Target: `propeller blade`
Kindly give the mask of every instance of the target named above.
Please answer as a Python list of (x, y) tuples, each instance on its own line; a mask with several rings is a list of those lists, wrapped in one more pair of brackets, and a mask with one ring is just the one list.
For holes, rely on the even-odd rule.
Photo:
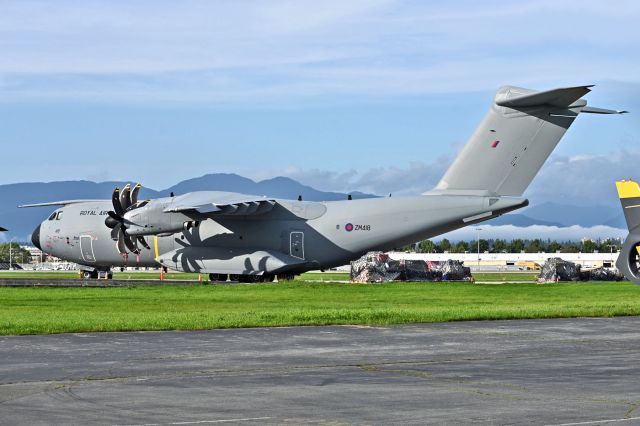
[(121, 217), (124, 215), (124, 211), (120, 202), (120, 196), (119, 189), (120, 188), (116, 187), (112, 195), (112, 202), (114, 209), (115, 215), (119, 216), (117, 217)]
[(131, 240), (133, 239), (125, 233), (123, 231), (122, 233), (124, 236), (124, 243), (127, 249), (131, 252), (135, 254), (136, 254), (140, 253), (135, 243), (135, 240)]
[(137, 183), (131, 191), (130, 194), (130, 205), (132, 206), (136, 204), (138, 199), (138, 194), (141, 188), (141, 184)]
[(111, 236), (112, 240), (117, 241), (118, 241), (118, 236), (122, 226), (122, 224), (118, 222), (113, 228), (111, 232)]
[(127, 183), (120, 194), (119, 199), (121, 207), (124, 211), (126, 211), (130, 205), (130, 199), (131, 185)]
[(119, 253), (124, 254), (128, 253), (127, 252), (127, 248), (125, 242), (126, 238), (127, 238), (121, 228), (120, 227), (117, 237), (117, 246)]
[(147, 244), (145, 238), (141, 236), (137, 236), (137, 239), (140, 244), (145, 248), (148, 250), (151, 250), (150, 246)]

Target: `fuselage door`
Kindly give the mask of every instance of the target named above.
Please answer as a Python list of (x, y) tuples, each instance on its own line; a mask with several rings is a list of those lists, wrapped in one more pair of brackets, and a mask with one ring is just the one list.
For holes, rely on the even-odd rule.
[(95, 258), (93, 250), (92, 243), (93, 239), (91, 235), (80, 235), (80, 247), (82, 259), (87, 262), (95, 262)]
[(295, 258), (304, 259), (304, 233), (300, 231), (294, 231), (290, 233), (290, 255)]

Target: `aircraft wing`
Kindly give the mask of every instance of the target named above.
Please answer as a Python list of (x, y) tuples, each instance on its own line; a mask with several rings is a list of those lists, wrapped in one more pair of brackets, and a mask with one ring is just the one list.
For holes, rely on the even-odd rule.
[(207, 193), (200, 193), (194, 192), (181, 197), (177, 197), (174, 203), (165, 208), (164, 212), (196, 213), (208, 216), (229, 215), (253, 215), (262, 214), (272, 210), (277, 201), (272, 199), (257, 197), (250, 198), (246, 196), (236, 196), (233, 194), (226, 194), (218, 197)]
[(65, 200), (49, 202), (37, 203), (31, 204), (19, 205), (16, 207), (21, 208), (41, 207), (48, 206), (65, 206), (67, 205), (88, 202), (100, 202), (106, 200), (90, 199), (77, 199), (75, 200)]

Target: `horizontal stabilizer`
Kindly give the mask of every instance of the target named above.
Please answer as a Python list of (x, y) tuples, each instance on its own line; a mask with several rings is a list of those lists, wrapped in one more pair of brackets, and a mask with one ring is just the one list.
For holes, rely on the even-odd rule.
[(526, 107), (531, 107), (543, 105), (548, 105), (558, 107), (569, 107), (576, 101), (586, 94), (590, 92), (590, 88), (594, 85), (580, 86), (554, 89), (545, 91), (531, 93), (508, 98), (501, 100), (496, 100), (497, 105), (511, 108)]
[(585, 106), (581, 111), (583, 113), (604, 114), (624, 114), (629, 112), (625, 110), (614, 110), (601, 108)]
[(2, 227), (0, 227), (0, 232), (7, 232), (8, 230)]

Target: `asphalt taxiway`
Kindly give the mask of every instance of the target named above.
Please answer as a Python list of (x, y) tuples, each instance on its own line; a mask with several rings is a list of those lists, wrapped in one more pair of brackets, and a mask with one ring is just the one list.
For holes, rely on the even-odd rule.
[(558, 424), (599, 424), (640, 423), (640, 317), (468, 322), (380, 327), (303, 327), (162, 332), (66, 334), (59, 335), (0, 337), (0, 424), (301, 424), (423, 424), (427, 423)]

